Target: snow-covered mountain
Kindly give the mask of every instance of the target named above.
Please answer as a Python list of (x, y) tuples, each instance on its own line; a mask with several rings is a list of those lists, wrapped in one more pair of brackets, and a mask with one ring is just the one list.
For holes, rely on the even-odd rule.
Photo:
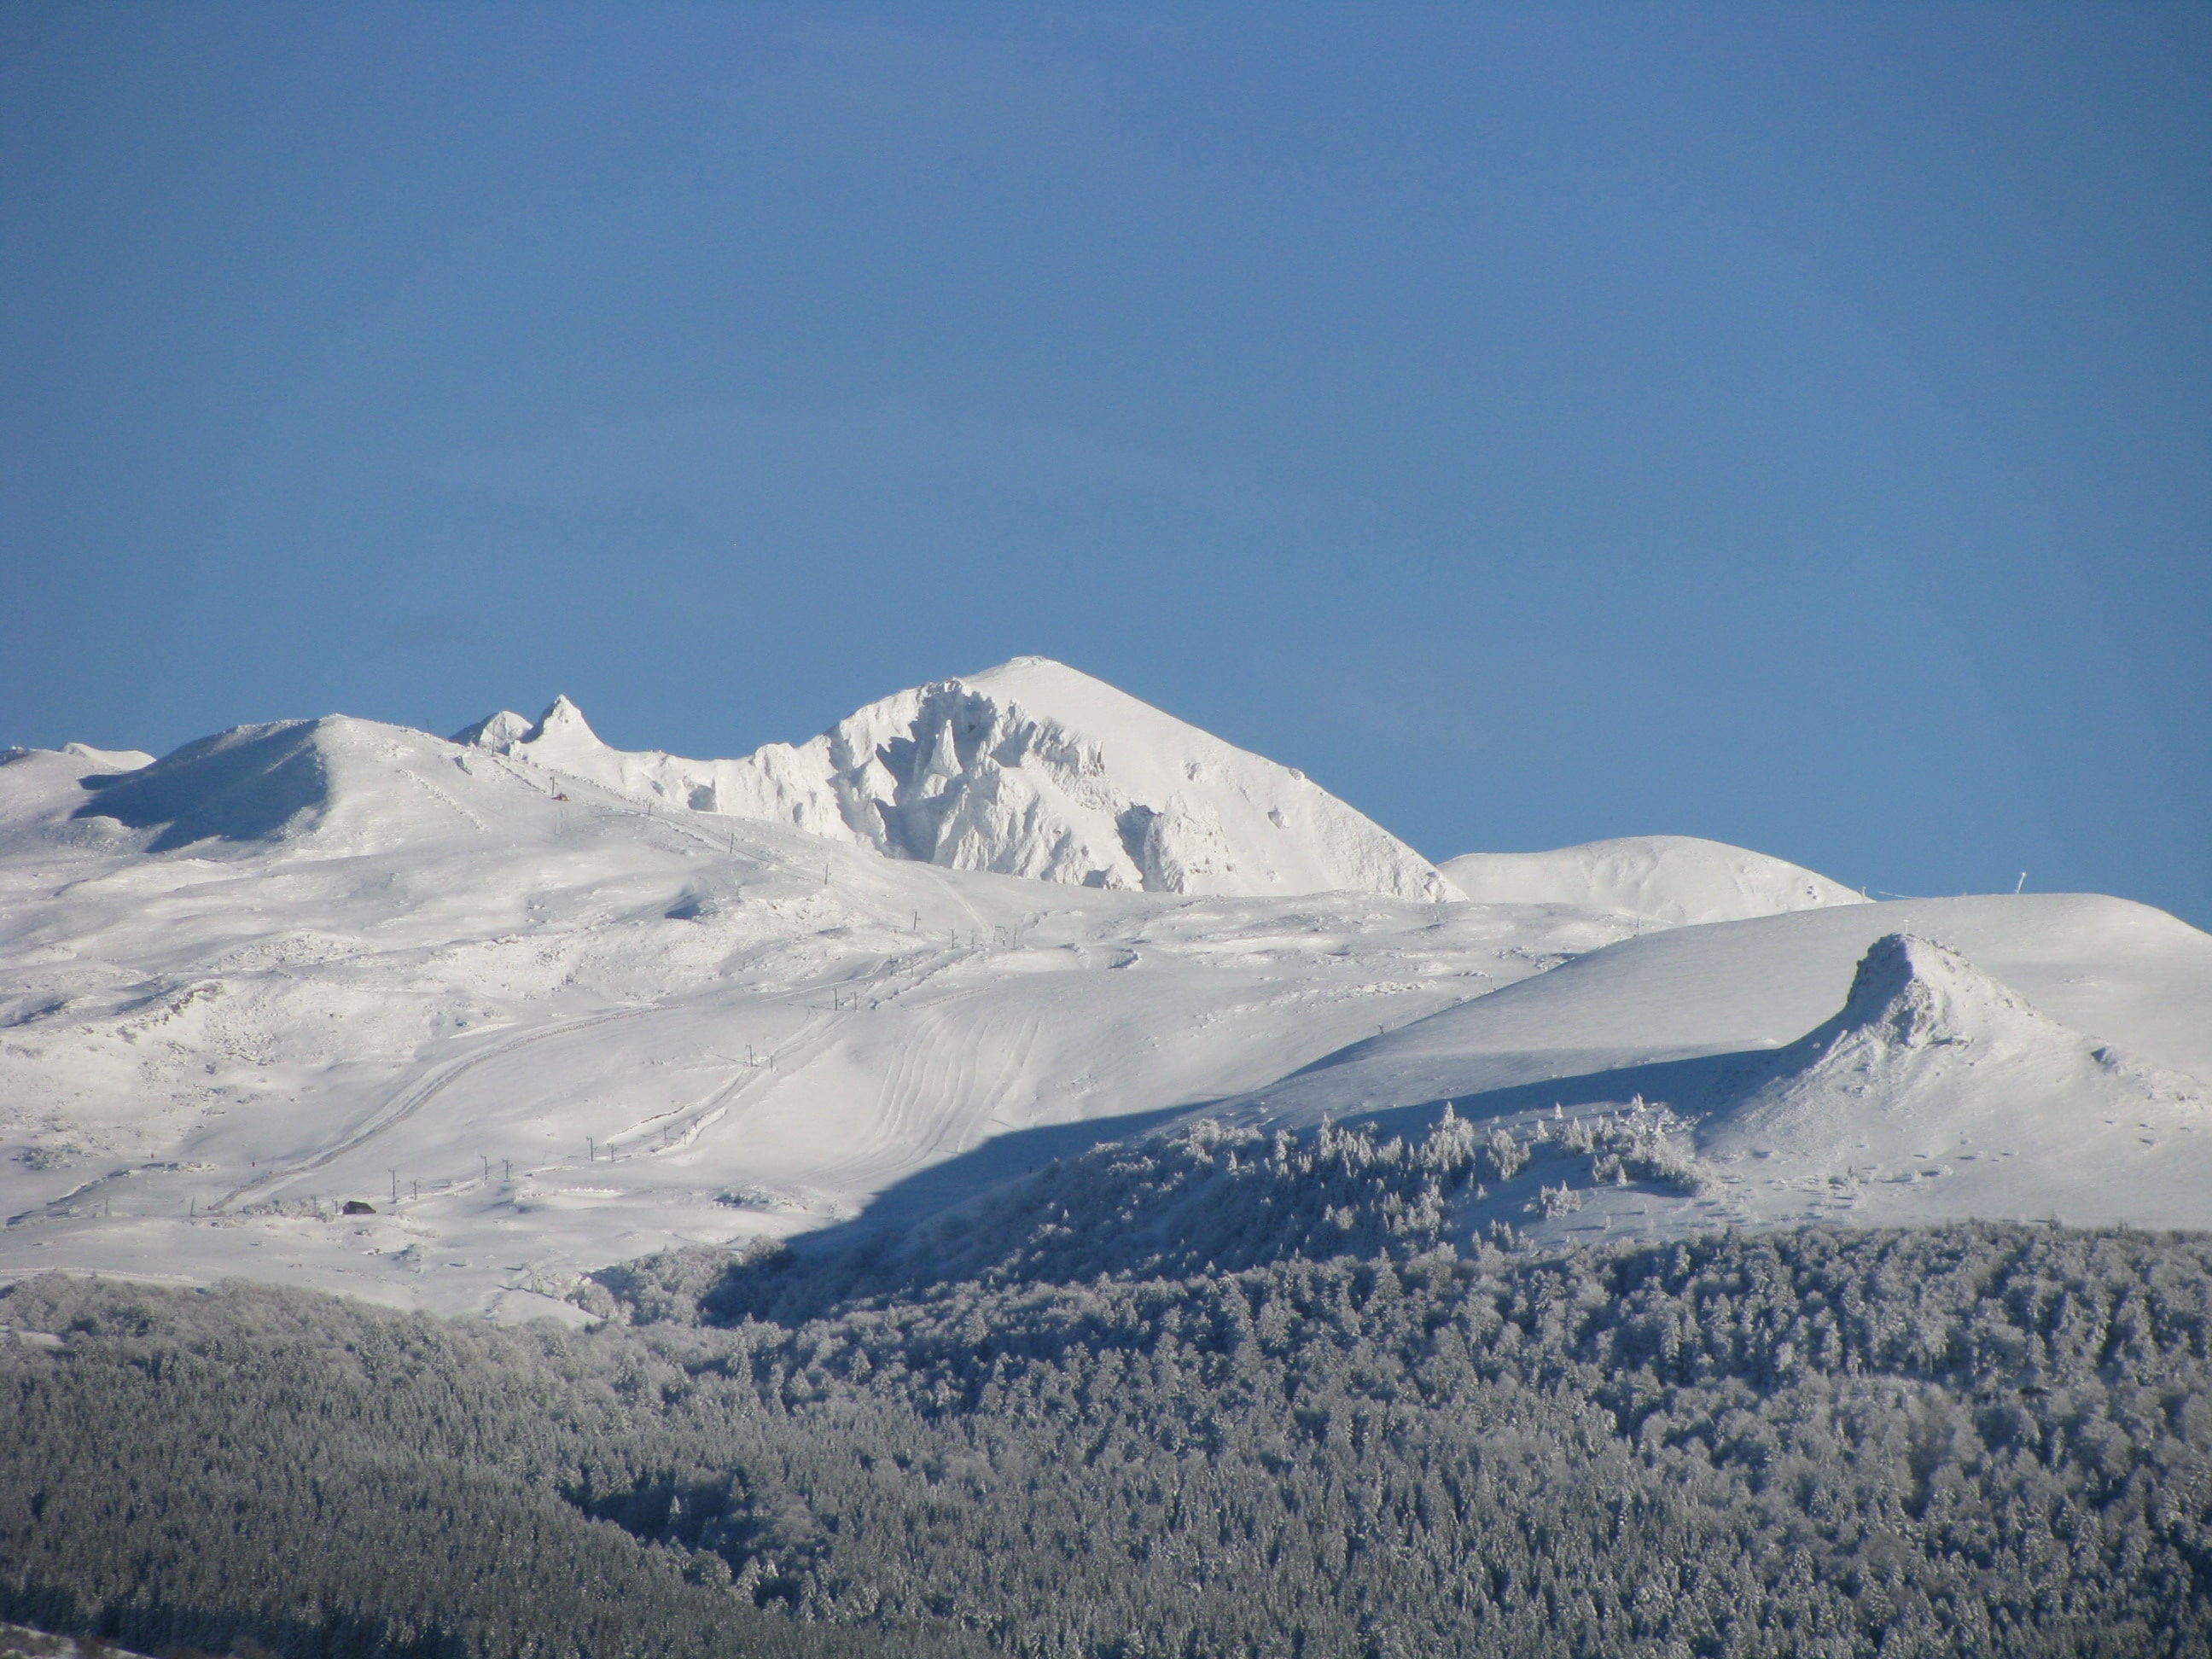
[[(717, 763), (610, 750), (564, 702), (537, 722), (500, 714), (453, 739), (343, 716), (242, 726), (163, 756), (83, 750), (9, 751), (0, 764), (0, 1275), (70, 1266), (198, 1280), (243, 1273), (442, 1309), (544, 1310), (578, 1273), (683, 1243), (716, 1245), (925, 1213), (1092, 1141), (1208, 1115), (1293, 1127), (1370, 1115), (1411, 1126), (1451, 1099), (1483, 1134), (1534, 1135), (1538, 1115), (1620, 1111), (1637, 1092), (1697, 1125), (1712, 1180), (1697, 1194), (1646, 1180), (1587, 1194), (1596, 1165), (1556, 1135), (1460, 1221), (1567, 1239), (1586, 1226), (1666, 1231), (1820, 1216), (1942, 1215), (1981, 1201), (2162, 1223), (2191, 1218), (2193, 1090), (2212, 1073), (2212, 938), (2120, 900), (2045, 896), (1869, 905), (1810, 872), (1737, 849), (1664, 839), (1565, 850), (1510, 882), (1478, 859), (1472, 903), (1405, 846), (1306, 781), (1062, 667), (1033, 659), (887, 698), (809, 743)], [(1910, 986), (1945, 986), (1949, 1025), (1858, 1073), (1827, 1054), (1788, 1075), (1788, 1102), (1831, 1102), (1839, 1121), (1954, 1098), (1978, 1123), (2016, 1095), (2040, 1114), (1999, 1188), (1954, 1175), (1836, 1188), (1756, 1115), (1787, 1093), (1776, 1062), (1844, 1008), (1869, 945), (1894, 933), (1947, 941), (1969, 969), (1907, 947)], [(2142, 1077), (2174, 1103), (2158, 1148), (2182, 1175), (2161, 1185), (2113, 1135)], [(2039, 1012), (1983, 1016), (1978, 973)], [(1606, 1132), (1626, 1145), (1675, 1132), (1648, 1112)], [(2054, 1103), (2094, 1100), (2115, 1122), (2075, 1125)]]
[(1863, 895), (1809, 870), (1746, 849), (1692, 836), (1644, 836), (1613, 839), (1534, 854), (1469, 854), (1445, 861), (1441, 869), (1468, 899), (1482, 903), (1553, 903), (1624, 913), (1669, 925), (1699, 924), (1866, 902)]
[(700, 811), (782, 823), (896, 858), (1116, 890), (1236, 895), (1354, 889), (1436, 902), (1458, 896), (1425, 859), (1297, 772), (1241, 750), (1060, 663), (1029, 656), (971, 676), (934, 682), (869, 704), (804, 744), (772, 744), (739, 759), (692, 761), (661, 753), (617, 751), (598, 739), (574, 704), (562, 696), (534, 724), (504, 710), (466, 728), (455, 739), (609, 787)]
[[(881, 855), (872, 844), (765, 819), (694, 811), (638, 787), (376, 722), (332, 716), (238, 728), (162, 757), (17, 750), (0, 768), (0, 1273), (59, 1264), (202, 1278), (243, 1270), (434, 1306), (543, 1305), (529, 1289), (665, 1243), (777, 1235), (991, 1177), (1000, 1136), (1011, 1169), (1092, 1122), (1127, 1127), (1260, 1084), (1280, 1069), (1619, 936), (1614, 921), (1499, 913), (1359, 890), (1206, 897), (1019, 878)], [(348, 1199), (376, 1209), (344, 1224), (315, 1219)]]

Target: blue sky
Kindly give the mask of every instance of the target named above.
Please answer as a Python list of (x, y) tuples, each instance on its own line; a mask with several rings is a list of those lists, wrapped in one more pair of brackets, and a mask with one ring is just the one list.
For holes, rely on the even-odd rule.
[(1434, 856), (1664, 831), (1745, 842), (1880, 890), (2106, 890), (2212, 925), (2212, 19), (2203, 6), (1259, 7), (58, 6), (3, 3), (0, 25), (0, 742), (167, 746), (234, 723), (339, 710), (439, 728), (569, 692), (611, 742), (718, 755), (809, 732), (889, 690), (1030, 651), (1057, 656), (1319, 780)]

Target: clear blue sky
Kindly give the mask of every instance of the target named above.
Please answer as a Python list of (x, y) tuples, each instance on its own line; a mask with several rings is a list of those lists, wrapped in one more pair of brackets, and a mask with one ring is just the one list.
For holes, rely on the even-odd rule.
[(1434, 856), (1666, 831), (1742, 842), (1881, 890), (2106, 890), (2212, 921), (2212, 9), (2117, 5), (880, 8), (5, 4), (0, 20), (0, 742), (165, 747), (233, 723), (338, 710), (439, 728), (568, 691), (611, 742), (717, 755), (814, 732), (863, 700), (1024, 652), (1053, 654), (1316, 777)]

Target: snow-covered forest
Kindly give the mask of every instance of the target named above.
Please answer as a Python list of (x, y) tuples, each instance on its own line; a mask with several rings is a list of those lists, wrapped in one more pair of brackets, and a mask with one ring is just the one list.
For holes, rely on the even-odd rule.
[(460, 1324), (237, 1282), (197, 1293), (43, 1277), (2, 1298), (0, 1616), (154, 1648), (473, 1656), (967, 1651), (1044, 1656), (1536, 1654), (2185, 1654), (2212, 1640), (2205, 1562), (2212, 1442), (2212, 1248), (2196, 1237), (1972, 1223), (1909, 1231), (1801, 1230), (1536, 1255), (1436, 1245), (1418, 1218), (1420, 1194), (1487, 1167), (1463, 1123), (1393, 1150), (1352, 1131), (1291, 1151), (1208, 1133), (1107, 1153), (1103, 1196), (1139, 1233), (1193, 1205), (1226, 1218), (1118, 1273), (1051, 1239), (1067, 1189), (1054, 1170), (1001, 1199), (990, 1240), (932, 1272), (878, 1244), (846, 1261), (662, 1259), (597, 1286), (611, 1319), (591, 1333)]

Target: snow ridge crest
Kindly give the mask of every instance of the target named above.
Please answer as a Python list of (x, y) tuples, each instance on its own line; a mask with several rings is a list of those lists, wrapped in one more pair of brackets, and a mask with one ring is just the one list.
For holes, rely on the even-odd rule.
[(1909, 933), (1892, 933), (1875, 939), (1858, 963), (1846, 1001), (1833, 1023), (1838, 1034), (1863, 1031), (1891, 1047), (1911, 1049), (1972, 1040), (1975, 1028), (2009, 1017), (2042, 1023), (2044, 1018), (2006, 987), (1943, 944)]
[(588, 779), (608, 788), (696, 811), (782, 823), (896, 859), (1113, 890), (1223, 896), (1358, 889), (1428, 902), (1461, 896), (1428, 860), (1297, 772), (1229, 744), (1079, 672), (1044, 658), (1024, 657), (974, 676), (935, 681), (867, 705), (803, 744), (771, 744), (737, 759), (692, 761), (654, 751), (619, 751), (601, 742), (565, 696), (525, 730), (519, 715), (496, 714), (456, 735), (459, 740)]
[(2170, 1153), (2156, 1151), (2169, 1137), (2212, 1127), (2202, 1088), (2183, 1074), (2131, 1060), (2114, 1048), (2047, 1015), (1954, 949), (1928, 939), (1900, 932), (1876, 939), (1860, 960), (1843, 1008), (1829, 1020), (1727, 1081), (1698, 1137), (1709, 1157), (1782, 1158), (1850, 1179), (1868, 1168), (1889, 1171), (1886, 1180), (1953, 1179), (1966, 1213), (2012, 1214), (2063, 1191), (2087, 1213), (2126, 1213), (2127, 1194), (2171, 1181)]

